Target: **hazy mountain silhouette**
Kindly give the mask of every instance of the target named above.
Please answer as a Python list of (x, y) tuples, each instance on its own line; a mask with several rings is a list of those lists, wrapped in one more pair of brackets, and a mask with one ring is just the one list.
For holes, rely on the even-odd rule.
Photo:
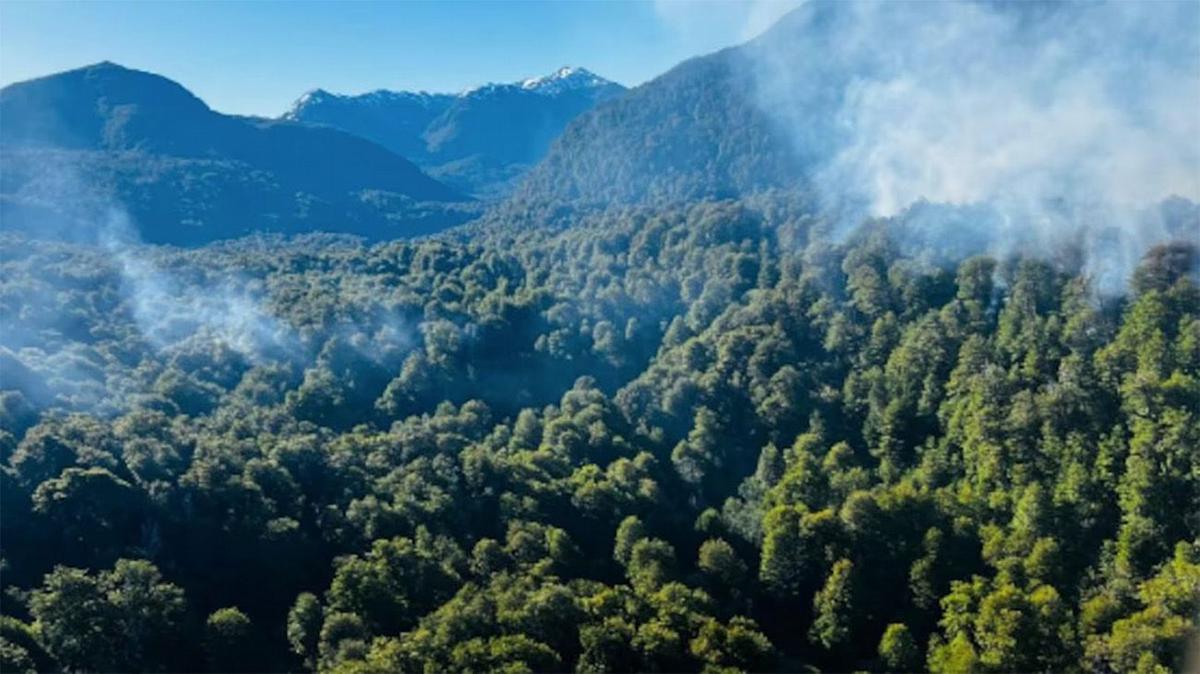
[(125, 209), (146, 241), (195, 243), (262, 230), (291, 232), (317, 229), (384, 237), (431, 231), (463, 220), (472, 209), (454, 205), (469, 199), (424, 173), (411, 162), (367, 140), (339, 130), (291, 122), (225, 115), (214, 111), (180, 85), (168, 79), (107, 62), (8, 86), (0, 91), (0, 145), (5, 169), (0, 183), (5, 229), (30, 228), (46, 231), (46, 219), (56, 222), (55, 229), (87, 232), (108, 211)]
[(507, 193), (530, 166), (542, 158), (551, 144), (571, 120), (599, 103), (620, 96), (626, 88), (581, 68), (564, 67), (547, 76), (509, 84), (490, 84), (458, 94), (377, 91), (355, 96), (336, 95), (320, 89), (304, 94), (283, 118), (331, 126), (368, 138), (417, 163), (430, 174), (463, 191), (482, 196), (497, 196)]

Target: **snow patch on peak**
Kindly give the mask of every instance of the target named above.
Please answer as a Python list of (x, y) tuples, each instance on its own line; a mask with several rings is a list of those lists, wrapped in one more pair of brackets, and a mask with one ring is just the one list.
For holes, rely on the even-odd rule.
[(295, 101), (290, 110), (282, 115), (286, 119), (297, 119), (301, 109), (307, 106), (335, 102), (345, 102), (376, 106), (382, 106), (401, 101), (427, 106), (441, 105), (449, 99), (485, 96), (524, 92), (540, 95), (553, 96), (576, 90), (608, 88), (624, 89), (620, 85), (597, 75), (585, 68), (572, 66), (563, 66), (551, 74), (510, 83), (490, 83), (466, 89), (456, 94), (421, 91), (396, 91), (381, 89), (355, 95), (335, 94), (320, 88), (308, 91)]
[(524, 89), (535, 88), (541, 84), (571, 77), (577, 73), (589, 73), (585, 69), (568, 66), (563, 66), (553, 73), (545, 76), (526, 79), (521, 84)]
[(565, 66), (548, 75), (524, 80), (520, 84), (521, 88), (551, 94), (573, 89), (596, 87), (612, 84), (611, 82), (581, 67)]
[(335, 95), (323, 89), (317, 88), (306, 92), (299, 97), (293, 104), (293, 109), (311, 102), (323, 100), (335, 97)]
[(299, 112), (305, 107), (323, 102), (338, 97), (323, 89), (317, 88), (305, 92), (298, 98), (293, 103), (290, 109), (282, 115), (282, 118), (288, 120), (297, 120), (299, 117)]

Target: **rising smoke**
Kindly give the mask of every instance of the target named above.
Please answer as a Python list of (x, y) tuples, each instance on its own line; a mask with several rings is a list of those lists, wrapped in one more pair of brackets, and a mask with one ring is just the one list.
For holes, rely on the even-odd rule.
[[(185, 350), (218, 348), (233, 353), (249, 365), (272, 359), (297, 360), (301, 343), (294, 329), (269, 311), (264, 292), (255, 279), (227, 270), (180, 263), (183, 252), (144, 244), (118, 198), (94, 183), (80, 178), (77, 168), (66, 154), (44, 153), (38, 163), (39, 179), (28, 184), (22, 197), (30, 203), (53, 203), (56, 211), (35, 212), (34, 223), (48, 223), (41, 230), (6, 221), (5, 228), (57, 243), (14, 243), (23, 246), (62, 246), (96, 265), (88, 282), (103, 293), (112, 288), (121, 296), (113, 310), (128, 316), (138, 340), (165, 359)], [(0, 324), (0, 360), (7, 364), (0, 373), (0, 387), (41, 392), (33, 398), (56, 398), (74, 408), (98, 411), (111, 408), (114, 390), (123, 385), (106, 380), (103, 360), (112, 356), (87, 348), (88, 337), (63, 333), (63, 317), (43, 310)], [(24, 306), (59, 307), (62, 303), (59, 287), (29, 285), (42, 288), (43, 296), (23, 296)]]
[(124, 292), (141, 335), (159, 350), (166, 350), (189, 340), (214, 340), (252, 362), (257, 362), (267, 355), (275, 357), (293, 352), (298, 347), (297, 337), (289, 326), (275, 317), (265, 308), (261, 290), (253, 281), (236, 276), (212, 279), (194, 272), (185, 277), (156, 265), (151, 261), (154, 250), (139, 241), (124, 210), (112, 207), (104, 217), (98, 241), (118, 267)]
[[(293, 323), (264, 278), (264, 270), (242, 269), (241, 253), (257, 245), (274, 249), (292, 244), (276, 238), (241, 240), (228, 249), (218, 243), (197, 251), (145, 244), (138, 233), (141, 226), (187, 226), (179, 223), (134, 223), (119, 196), (97, 181), (85, 179), (69, 153), (39, 153), (35, 167), (39, 178), (26, 184), (20, 196), (24, 203), (54, 205), (28, 214), (27, 223), (5, 219), (4, 229), (18, 232), (10, 245), (41, 249), (41, 260), (56, 246), (71, 260), (87, 260), (86, 285), (102, 295), (117, 295), (110, 308), (121, 318), (115, 324), (130, 327), (131, 348), (154, 357), (151, 372), (196, 353), (217, 354), (245, 366), (285, 364), (302, 369), (339, 350), (386, 369), (396, 368), (421, 342), (420, 332), (399, 308), (381, 300), (318, 328)], [(64, 327), (72, 310), (64, 305), (60, 280), (52, 270), (45, 283), (23, 284), (19, 306), (46, 308), (22, 313), (18, 320), (0, 321), (0, 390), (16, 388), (41, 405), (54, 400), (70, 408), (102, 413), (121, 409), (120, 397), (141, 393), (139, 382), (107, 380), (112, 354), (91, 349), (87, 327)], [(370, 298), (375, 289), (347, 287), (337, 291)], [(349, 245), (345, 239), (333, 239), (329, 245)], [(29, 270), (34, 277), (44, 270)], [(294, 245), (310, 245), (299, 239)]]
[(1200, 2), (1041, 3), (831, 2), (812, 0), (748, 47), (755, 89), (761, 107), (776, 120), (810, 168), (811, 181), (827, 211), (843, 215), (841, 233), (865, 217), (894, 216), (923, 239), (999, 254), (1039, 252), (1072, 245), (1084, 253), (1086, 268), (1102, 291), (1119, 290), (1142, 251), (1168, 238), (1198, 238), (1194, 208), (1181, 223), (1166, 217), (1181, 210), (1156, 206), (1169, 196), (1200, 199)]

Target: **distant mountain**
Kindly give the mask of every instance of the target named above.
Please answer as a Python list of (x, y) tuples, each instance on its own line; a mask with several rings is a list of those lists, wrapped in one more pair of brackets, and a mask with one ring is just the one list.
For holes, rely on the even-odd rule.
[(422, 135), (431, 122), (447, 110), (458, 97), (450, 94), (415, 93), (380, 90), (356, 96), (347, 96), (330, 93), (320, 88), (302, 95), (282, 119), (325, 125), (347, 131), (371, 140), (407, 158), (416, 158), (427, 153)]
[[(577, 117), (514, 194), (520, 201), (655, 202), (738, 196), (768, 189), (793, 189), (855, 211), (868, 200), (892, 212), (917, 198), (960, 202), (1011, 188), (1019, 196), (1050, 200), (1119, 191), (1142, 195), (1138, 180), (1118, 180), (1115, 167), (1155, 164), (1168, 188), (1148, 200), (1194, 186), (1196, 116), (1174, 113), (1195, 108), (1197, 87), (1195, 61), (1200, 24), (1195, 3), (1017, 2), (912, 3), (809, 0), (746, 44), (686, 61), (666, 73)], [(1147, 147), (1163, 148), (1152, 160), (1137, 153)]]
[[(744, 44), (687, 60), (656, 78), (579, 116), (567, 128), (515, 193), (519, 199), (549, 202), (572, 201), (601, 204), (616, 202), (680, 202), (698, 199), (736, 197), (770, 189), (805, 189), (808, 169), (837, 130), (835, 115), (842, 91), (858, 75), (851, 64), (841, 63), (837, 42), (853, 15), (853, 3), (813, 0), (786, 15), (762, 35)], [(763, 94), (764, 73), (774, 67), (794, 73), (795, 80), (783, 100), (772, 100)], [(797, 127), (814, 143), (796, 143)]]
[[(836, 130), (834, 115), (843, 90), (857, 75), (852, 64), (839, 62), (838, 38), (853, 20), (853, 3), (813, 0), (786, 15), (762, 35), (742, 45), (687, 60), (618, 99), (601, 104), (572, 122), (515, 193), (519, 198), (546, 201), (578, 201), (602, 204), (614, 202), (679, 201), (733, 197), (773, 188), (792, 189), (805, 186), (806, 170)], [(794, 72), (799, 84), (786, 100), (770, 100), (763, 96), (764, 71), (776, 66)], [(794, 141), (797, 126), (816, 142), (801, 147)]]
[(531, 171), (517, 192), (519, 196), (547, 200), (579, 200), (598, 203), (666, 198), (681, 201), (694, 198), (731, 196), (795, 179), (799, 168), (784, 135), (776, 131), (755, 100), (743, 51), (735, 48), (686, 61), (663, 75), (581, 115), (568, 126), (540, 164)]
[(379, 145), (342, 131), (285, 121), (221, 115), (174, 81), (107, 62), (9, 86), (0, 91), (0, 214), (3, 228), (85, 232), (113, 211), (126, 211), (142, 238), (154, 242), (192, 244), (264, 230), (290, 232), (317, 230), (352, 233), (378, 238), (430, 232), (464, 220), (474, 210), (461, 193), (424, 174), (417, 166)]
[(330, 126), (362, 136), (414, 161), (430, 174), (463, 191), (485, 197), (498, 196), (509, 192), (526, 170), (544, 156), (549, 147), (570, 121), (599, 103), (620, 96), (626, 89), (583, 68), (564, 67), (549, 75), (508, 84), (488, 84), (457, 95), (382, 91), (353, 96), (340, 96), (321, 90), (306, 93), (283, 118)]

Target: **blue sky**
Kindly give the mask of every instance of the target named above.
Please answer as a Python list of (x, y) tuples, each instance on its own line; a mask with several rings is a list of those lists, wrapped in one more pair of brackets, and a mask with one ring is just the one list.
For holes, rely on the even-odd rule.
[(0, 85), (106, 60), (168, 76), (182, 83), (220, 112), (276, 116), (304, 91), (319, 87), (339, 93), (357, 93), (380, 88), (441, 91), (457, 91), (491, 81), (513, 81), (550, 72), (562, 65), (579, 65), (629, 86), (644, 82), (684, 59), (738, 43), (764, 29), (772, 20), (796, 4), (796, 0), (513, 1), (501, 0), (447, 0), (436, 2), (221, 2), (27, 2), (0, 0)]

